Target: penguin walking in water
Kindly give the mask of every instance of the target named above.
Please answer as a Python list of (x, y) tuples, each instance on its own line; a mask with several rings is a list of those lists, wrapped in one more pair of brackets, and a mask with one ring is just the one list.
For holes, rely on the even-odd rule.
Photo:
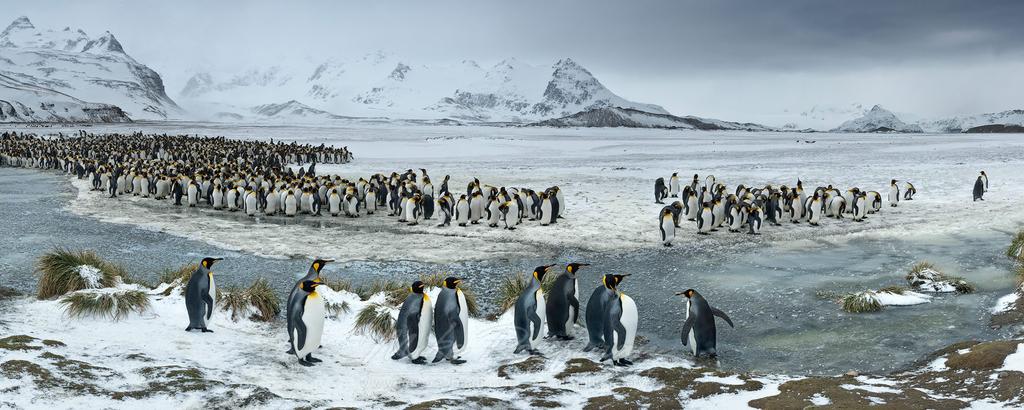
[(464, 293), (458, 287), (462, 280), (454, 277), (447, 277), (444, 282), (444, 287), (440, 292), (434, 308), (434, 330), (438, 351), (433, 361), (435, 363), (445, 359), (456, 365), (465, 363), (465, 360), (461, 360), (459, 354), (466, 348), (468, 327), (468, 309)]
[(979, 200), (984, 200), (983, 197), (985, 190), (984, 182), (982, 176), (979, 176), (976, 180), (973, 190), (973, 201), (975, 202)]
[(427, 364), (427, 358), (422, 355), (427, 346), (429, 338), (433, 316), (433, 309), (428, 295), (424, 292), (425, 286), (423, 282), (417, 281), (410, 286), (411, 293), (402, 304), (396, 323), (396, 329), (399, 348), (397, 352), (391, 356), (391, 360), (398, 360), (404, 357), (409, 357), (414, 364)]
[[(636, 336), (639, 316), (635, 301), (624, 293), (618, 290), (618, 284), (622, 281), (619, 277), (611, 290), (615, 292), (615, 296), (609, 301), (606, 308), (605, 321), (603, 328), (606, 342), (605, 355), (599, 360), (602, 362), (611, 358), (613, 364), (620, 366), (632, 365), (632, 362), (624, 358), (631, 354)], [(620, 275), (624, 277), (629, 275)]]
[(660, 177), (656, 179), (655, 184), (654, 190), (655, 202), (657, 204), (664, 204), (663, 200), (668, 197), (668, 191), (665, 182), (664, 178)]
[(574, 340), (574, 326), (578, 322), (580, 306), (579, 299), (579, 292), (578, 273), (581, 268), (590, 265), (585, 263), (571, 263), (566, 266), (565, 271), (556, 278), (554, 283), (548, 294), (546, 306), (546, 317), (549, 337), (555, 337), (561, 340)]
[(985, 171), (981, 171), (980, 173), (980, 177), (982, 180), (984, 184), (984, 192), (987, 192), (989, 189), (989, 184), (988, 177)]
[(302, 290), (303, 283), (310, 281), (314, 281), (321, 282), (320, 272), (326, 264), (333, 261), (333, 259), (316, 259), (312, 263), (305, 276), (298, 280), (296, 284), (291, 290), (288, 297), (286, 307), (286, 325), (288, 337), (289, 349), (286, 353), (291, 354), (295, 353), (293, 342), (294, 337), (293, 334), (294, 326), (292, 309), (299, 304), (298, 298), (303, 297)]
[(688, 346), (695, 357), (706, 355), (710, 357), (717, 357), (717, 331), (715, 323), (716, 316), (726, 321), (733, 328), (733, 323), (726, 313), (709, 305), (702, 295), (691, 288), (685, 291), (676, 293), (677, 296), (685, 296), (687, 300), (687, 314), (681, 332), (681, 341), (684, 346)]
[(320, 347), (323, 333), (326, 313), (325, 302), (316, 289), (322, 284), (318, 278), (302, 282), (293, 304), (290, 304), (288, 321), (292, 324), (292, 348), (301, 365), (308, 366), (323, 361), (313, 357), (311, 353)]
[(888, 199), (891, 207), (897, 207), (900, 198), (899, 191), (899, 187), (896, 179), (892, 179), (890, 185), (890, 192), (888, 196)]
[(666, 207), (662, 212), (660, 217), (659, 226), (661, 234), (661, 238), (664, 246), (671, 247), (675, 236), (675, 223), (672, 211)]
[(535, 268), (528, 285), (519, 296), (514, 306), (514, 322), (518, 343), (514, 353), (529, 352), (532, 356), (541, 354), (534, 346), (540, 339), (546, 320), (546, 315), (544, 294), (541, 285), (548, 269), (554, 265), (547, 265)]
[(607, 307), (611, 300), (617, 296), (614, 290), (616, 284), (621, 281), (624, 276), (608, 274), (602, 278), (602, 285), (595, 288), (588, 300), (585, 317), (589, 340), (587, 345), (583, 350), (589, 352), (594, 349), (605, 350), (606, 344), (604, 331), (605, 319), (605, 315), (607, 311)]
[(212, 270), (213, 264), (223, 259), (206, 257), (202, 260), (198, 269), (192, 273), (185, 290), (185, 302), (190, 322), (189, 326), (184, 330), (189, 331), (196, 329), (200, 330), (204, 333), (213, 332), (207, 328), (207, 322), (211, 317), (216, 304), (216, 287)]

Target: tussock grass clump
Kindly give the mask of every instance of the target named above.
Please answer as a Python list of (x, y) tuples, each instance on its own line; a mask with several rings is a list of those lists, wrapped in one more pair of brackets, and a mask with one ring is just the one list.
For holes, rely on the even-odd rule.
[(37, 299), (49, 299), (79, 290), (114, 286), (117, 282), (116, 278), (121, 277), (124, 282), (130, 282), (130, 277), (124, 268), (101, 258), (92, 251), (74, 251), (64, 248), (57, 248), (40, 257), (36, 265), (36, 271), (39, 276)]
[[(497, 291), (498, 317), (513, 306), (520, 295), (527, 287), (532, 279), (532, 272), (529, 274), (521, 272), (513, 274), (506, 275), (499, 284)], [(541, 283), (541, 288), (545, 295), (550, 291), (558, 274), (554, 273), (550, 273), (546, 275)]]
[(90, 289), (73, 292), (61, 297), (60, 304), (64, 307), (67, 314), (73, 318), (93, 317), (102, 318), (108, 318), (114, 321), (118, 321), (127, 317), (129, 313), (134, 312), (141, 314), (150, 309), (150, 303), (148, 295), (143, 290), (113, 288), (115, 289)]
[(351, 311), (351, 307), (347, 300), (339, 303), (335, 302), (329, 302), (325, 301), (325, 308), (327, 313), (329, 317), (336, 318), (342, 314), (346, 314)]
[(883, 288), (878, 291), (880, 293), (889, 293), (897, 295), (903, 295), (907, 290), (907, 288), (900, 286), (889, 286)]
[(358, 334), (369, 335), (375, 342), (384, 342), (393, 340), (395, 337), (396, 327), (395, 322), (388, 307), (377, 303), (366, 305), (358, 314), (354, 326), (354, 331)]
[(933, 264), (925, 260), (914, 265), (906, 276), (908, 283), (916, 290), (927, 292), (945, 293), (949, 293), (953, 292), (963, 294), (975, 292), (975, 287), (962, 278), (948, 275), (942, 272)]
[(407, 288), (409, 285), (398, 280), (380, 279), (376, 279), (368, 285), (358, 287), (355, 292), (356, 292), (364, 302), (374, 295), (381, 292), (385, 293), (389, 301), (392, 299), (392, 295), (400, 292), (403, 288)]
[(841, 299), (842, 309), (847, 312), (852, 313), (869, 313), (881, 311), (883, 306), (875, 295), (875, 292), (869, 291), (864, 291), (846, 295)]
[(350, 281), (344, 279), (321, 276), (322, 281), (323, 285), (328, 287), (332, 290), (338, 292), (342, 291), (355, 293), (353, 285)]
[(237, 321), (242, 317), (248, 316), (249, 320), (267, 322), (274, 320), (280, 312), (280, 305), (278, 297), (265, 279), (260, 278), (247, 288), (230, 287), (223, 292), (222, 296), (217, 299), (222, 311), (230, 311), (232, 321)]
[(1017, 262), (1024, 263), (1024, 230), (1020, 230), (1012, 240), (1010, 245), (1007, 250), (1006, 255)]

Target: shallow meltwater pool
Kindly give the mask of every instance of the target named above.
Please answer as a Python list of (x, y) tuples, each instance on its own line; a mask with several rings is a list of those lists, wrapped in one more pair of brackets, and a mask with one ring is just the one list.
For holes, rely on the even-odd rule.
[[(580, 295), (586, 299), (605, 273), (631, 273), (620, 289), (636, 299), (640, 313), (640, 335), (649, 340), (638, 351), (688, 356), (678, 340), (686, 303), (674, 293), (693, 287), (734, 320), (735, 330), (719, 319), (719, 366), (727, 370), (793, 374), (835, 374), (849, 371), (884, 372), (899, 369), (954, 341), (1006, 337), (1010, 331), (989, 328), (990, 310), (998, 298), (1010, 292), (1014, 282), (1010, 263), (1003, 255), (1011, 233), (985, 230), (951, 235), (881, 238), (864, 235), (698, 249), (690, 247), (664, 248), (598, 254), (570, 249), (556, 249), (526, 258), (435, 264), (406, 261), (361, 261), (332, 264), (324, 270), (327, 276), (349, 279), (357, 285), (384, 278), (413, 281), (418, 274), (445, 271), (464, 277), (488, 311), (495, 297), (494, 290), (506, 274), (531, 271), (536, 265), (577, 261), (593, 264), (581, 272)], [(147, 280), (155, 281), (162, 269), (192, 262), (206, 255), (226, 256), (216, 272), (221, 286), (247, 285), (260, 276), (268, 279), (281, 295), (308, 267), (308, 258), (272, 259), (224, 249), (205, 243), (128, 225), (106, 223), (73, 214), (63, 209), (76, 193), (62, 174), (0, 167), (0, 249), (0, 284), (31, 293), (35, 287), (33, 264), (40, 255), (56, 246), (93, 250)], [(888, 307), (876, 314), (848, 314), (835, 301), (837, 294), (907, 284), (903, 276), (916, 261), (931, 261), (946, 273), (964, 278), (977, 287), (976, 294), (937, 296), (928, 304), (904, 307)], [(510, 350), (514, 342), (509, 328)]]

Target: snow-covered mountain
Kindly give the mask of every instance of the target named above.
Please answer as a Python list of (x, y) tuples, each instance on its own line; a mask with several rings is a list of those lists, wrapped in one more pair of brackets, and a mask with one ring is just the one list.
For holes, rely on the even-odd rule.
[(1018, 109), (999, 112), (970, 115), (965, 115), (948, 118), (921, 121), (917, 123), (921, 128), (928, 132), (944, 132), (948, 133), (963, 132), (972, 128), (990, 125), (1009, 125), (1024, 126), (1024, 110)]
[(907, 124), (902, 121), (893, 113), (883, 108), (879, 105), (875, 105), (866, 113), (863, 116), (846, 121), (830, 131), (835, 132), (852, 132), (859, 133), (882, 132), (902, 132), (913, 133), (922, 132), (922, 128), (919, 125)]
[(0, 35), (0, 74), (8, 78), (0, 84), (0, 97), (7, 105), (29, 107), (42, 116), (23, 116), (3, 121), (42, 121), (52, 117), (70, 121), (94, 121), (114, 113), (95, 115), (96, 103), (117, 106), (131, 119), (164, 119), (182, 116), (183, 112), (165, 93), (163, 82), (159, 74), (129, 56), (115, 37), (109, 32), (95, 38), (88, 36), (84, 31), (65, 28), (60, 31), (37, 29), (27, 17), (18, 17)]
[(67, 95), (45, 88), (21, 82), (4, 74), (0, 74), (0, 123), (9, 122), (124, 122), (131, 121), (121, 109), (115, 106), (106, 104), (88, 103)]
[(344, 120), (353, 119), (353, 117), (346, 117), (337, 115), (310, 107), (294, 100), (291, 100), (284, 103), (276, 104), (266, 104), (257, 106), (252, 109), (253, 119), (260, 120), (270, 120), (282, 122), (315, 123), (334, 120)]
[(555, 119), (551, 119), (531, 124), (537, 126), (570, 127), (614, 127), (715, 130), (771, 131), (773, 128), (751, 123), (738, 123), (690, 116), (680, 117), (667, 114), (658, 114), (629, 108), (613, 107), (602, 107), (591, 109), (568, 116)]
[(180, 93), (180, 101), (187, 106), (219, 105), (242, 107), (290, 99), (327, 112), (350, 116), (419, 119), (452, 118), (474, 121), (499, 122), (528, 122), (560, 117), (599, 107), (626, 107), (659, 114), (669, 114), (657, 105), (632, 102), (612, 93), (589, 71), (571, 59), (563, 59), (550, 66), (533, 66), (514, 59), (507, 59), (485, 69), (471, 59), (444, 65), (416, 64), (384, 52), (378, 52), (348, 61), (331, 60), (319, 63), (289, 62), (288, 67), (276, 66), (246, 69), (239, 73), (198, 72), (189, 79)]

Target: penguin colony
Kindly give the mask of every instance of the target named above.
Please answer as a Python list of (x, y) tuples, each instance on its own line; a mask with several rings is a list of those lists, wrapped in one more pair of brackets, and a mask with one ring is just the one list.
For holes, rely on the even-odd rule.
[[(462, 364), (461, 353), (466, 350), (470, 336), (468, 305), (460, 287), (463, 279), (448, 276), (444, 281), (436, 301), (432, 302), (423, 282), (417, 281), (410, 285), (410, 292), (402, 304), (395, 324), (398, 349), (391, 357), (392, 361), (407, 358), (414, 364), (427, 364), (425, 352), (432, 332), (436, 341), (437, 351), (432, 363), (447, 361), (453, 364)], [(528, 285), (519, 296), (514, 306), (514, 324), (517, 341), (514, 353), (527, 352), (532, 355), (542, 355), (537, 347), (541, 340), (569, 341), (575, 338), (576, 325), (580, 322), (579, 272), (590, 264), (570, 262), (556, 280), (546, 299), (540, 286), (552, 265), (539, 266), (533, 272)], [(601, 362), (609, 361), (616, 366), (629, 366), (640, 317), (636, 302), (618, 288), (628, 275), (607, 274), (592, 292), (584, 316), (589, 341), (583, 352), (599, 351)], [(298, 280), (288, 296), (286, 307), (288, 354), (294, 355), (302, 366), (310, 366), (323, 361), (312, 356), (321, 346), (326, 314), (325, 301), (316, 289), (324, 283), (320, 272), (332, 259), (315, 259), (304, 277)], [(694, 289), (675, 294), (687, 297), (686, 314), (681, 333), (681, 342), (696, 356), (717, 357), (717, 341), (714, 317), (720, 317), (733, 327), (731, 319), (723, 312), (713, 307)], [(204, 258), (187, 283), (185, 291), (185, 303), (189, 318), (188, 331), (214, 332), (205, 325), (213, 314), (216, 294), (213, 265), (222, 258)]]
[[(798, 180), (795, 187), (767, 185), (759, 188), (740, 185), (731, 190), (711, 174), (702, 179), (696, 173), (689, 183), (681, 184), (678, 173), (674, 173), (666, 184), (664, 177), (655, 181), (655, 203), (664, 205), (666, 198), (681, 198), (662, 208), (659, 214), (658, 223), (663, 246), (671, 246), (682, 219), (695, 222), (698, 235), (706, 235), (723, 227), (732, 233), (745, 232), (752, 235), (759, 235), (763, 225), (781, 226), (785, 223), (798, 224), (805, 221), (812, 226), (819, 226), (824, 217), (840, 220), (848, 217), (857, 223), (882, 210), (882, 194), (877, 191), (862, 190), (858, 187), (852, 187), (844, 192), (832, 185), (820, 186), (809, 191), (804, 188), (802, 181)], [(912, 183), (906, 181), (901, 188), (900, 181), (893, 179), (886, 190), (888, 203), (895, 208), (901, 200), (912, 200), (917, 191)]]
[[(127, 195), (160, 200), (170, 199), (175, 206), (204, 207), (232, 212), (243, 212), (249, 216), (345, 216), (351, 218), (383, 212), (410, 226), (437, 218), (439, 227), (479, 225), (514, 230), (525, 221), (537, 221), (544, 227), (558, 222), (565, 210), (564, 194), (557, 185), (540, 191), (527, 188), (499, 187), (482, 184), (478, 178), (469, 182), (464, 195), (449, 190), (449, 177), (445, 176), (436, 190), (426, 170), (395, 172), (350, 180), (337, 175), (316, 175), (317, 163), (347, 163), (354, 157), (346, 148), (198, 137), (131, 134), (93, 135), (81, 132), (79, 136), (50, 138), (11, 133), (0, 134), (0, 166), (36, 168), (60, 170), (91, 181), (93, 190), (108, 193), (111, 198)], [(297, 174), (288, 164), (300, 164)], [(300, 165), (310, 163), (308, 169)]]

